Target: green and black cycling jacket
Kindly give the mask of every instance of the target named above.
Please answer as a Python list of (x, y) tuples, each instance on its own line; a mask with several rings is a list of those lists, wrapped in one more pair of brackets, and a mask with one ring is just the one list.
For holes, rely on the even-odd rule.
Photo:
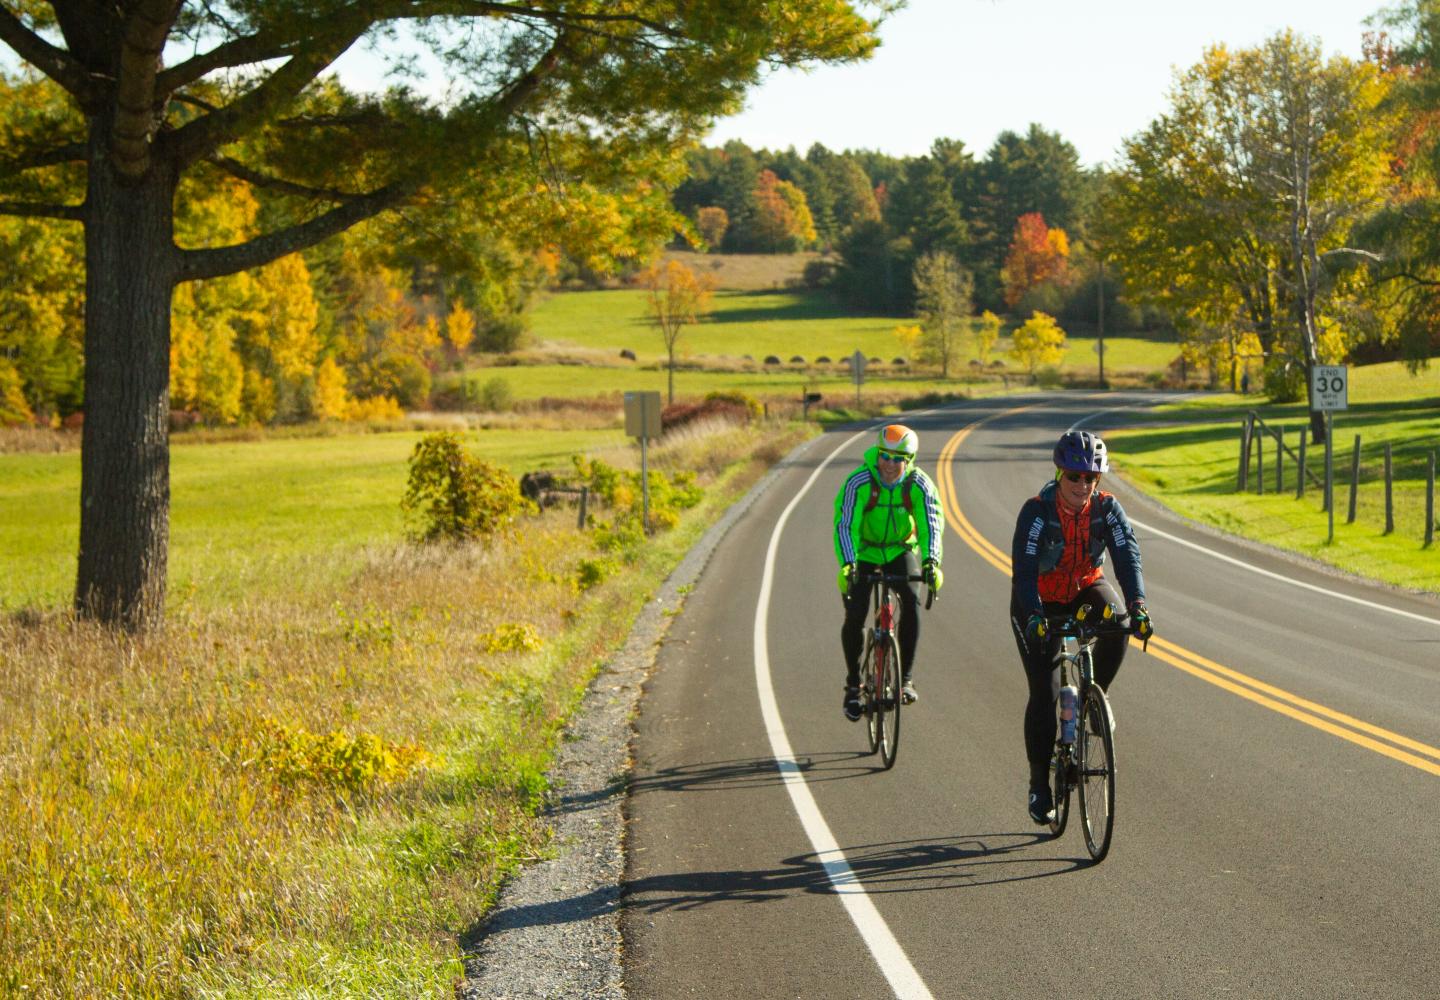
[(863, 464), (848, 476), (835, 500), (834, 539), (836, 554), (840, 564), (863, 562), (883, 565), (905, 553), (918, 551), (922, 560), (942, 561), (944, 518), (935, 485), (927, 474), (910, 462), (894, 485), (888, 486), (881, 481), (877, 465), (877, 446), (865, 451)]

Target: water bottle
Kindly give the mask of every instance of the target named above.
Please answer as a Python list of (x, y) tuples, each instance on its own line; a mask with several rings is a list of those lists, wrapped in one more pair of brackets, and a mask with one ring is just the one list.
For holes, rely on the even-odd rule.
[(1078, 692), (1074, 686), (1066, 685), (1060, 691), (1061, 741), (1066, 744), (1072, 744), (1075, 739)]

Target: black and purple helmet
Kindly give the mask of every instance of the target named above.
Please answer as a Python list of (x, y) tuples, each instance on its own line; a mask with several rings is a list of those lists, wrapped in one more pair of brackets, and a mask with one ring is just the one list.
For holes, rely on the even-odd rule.
[(1060, 438), (1053, 451), (1054, 464), (1059, 469), (1067, 471), (1103, 473), (1108, 471), (1108, 461), (1106, 445), (1100, 437), (1087, 431), (1069, 431)]

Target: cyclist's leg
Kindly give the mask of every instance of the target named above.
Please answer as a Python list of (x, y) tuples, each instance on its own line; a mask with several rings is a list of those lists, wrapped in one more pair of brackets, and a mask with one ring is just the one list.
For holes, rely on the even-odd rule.
[(1031, 643), (1025, 634), (1024, 621), (1029, 616), (1024, 610), (1011, 605), (1011, 626), (1026, 676), (1029, 694), (1025, 710), (1023, 730), (1031, 789), (1049, 789), (1049, 764), (1056, 737), (1055, 697), (1058, 693), (1058, 669), (1053, 665), (1051, 641)]
[(856, 578), (851, 582), (849, 593), (843, 598), (845, 615), (841, 631), (841, 640), (846, 666), (846, 687), (856, 687), (859, 682), (860, 659), (863, 651), (865, 622), (869, 610), (870, 594), (869, 576), (874, 573), (873, 564), (862, 562), (857, 564)]
[[(1097, 639), (1093, 652), (1094, 680), (1108, 692), (1128, 650), (1128, 637), (1124, 635), (1110, 634)], [(1102, 577), (1079, 594), (1076, 605), (1087, 603), (1097, 609), (1108, 603), (1116, 608), (1119, 624), (1128, 624), (1129, 620), (1124, 601), (1116, 587), (1106, 578)]]

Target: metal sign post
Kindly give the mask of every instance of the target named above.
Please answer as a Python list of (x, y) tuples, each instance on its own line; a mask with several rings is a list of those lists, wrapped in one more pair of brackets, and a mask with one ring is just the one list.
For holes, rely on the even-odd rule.
[(858, 348), (848, 360), (852, 368), (852, 375), (856, 389), (856, 406), (859, 407), (861, 402), (860, 387), (864, 380), (864, 376), (867, 360)]
[(661, 412), (660, 393), (656, 391), (626, 391), (624, 395), (625, 429), (627, 436), (639, 438), (641, 453), (642, 522), (645, 531), (649, 533), (648, 504), (648, 474), (647, 443), (650, 438), (658, 439), (661, 433)]
[(1325, 413), (1325, 454), (1324, 497), (1328, 523), (1327, 543), (1333, 542), (1334, 532), (1333, 463), (1333, 411), (1348, 409), (1348, 370), (1346, 365), (1316, 366), (1311, 367), (1311, 396), (1315, 410)]

